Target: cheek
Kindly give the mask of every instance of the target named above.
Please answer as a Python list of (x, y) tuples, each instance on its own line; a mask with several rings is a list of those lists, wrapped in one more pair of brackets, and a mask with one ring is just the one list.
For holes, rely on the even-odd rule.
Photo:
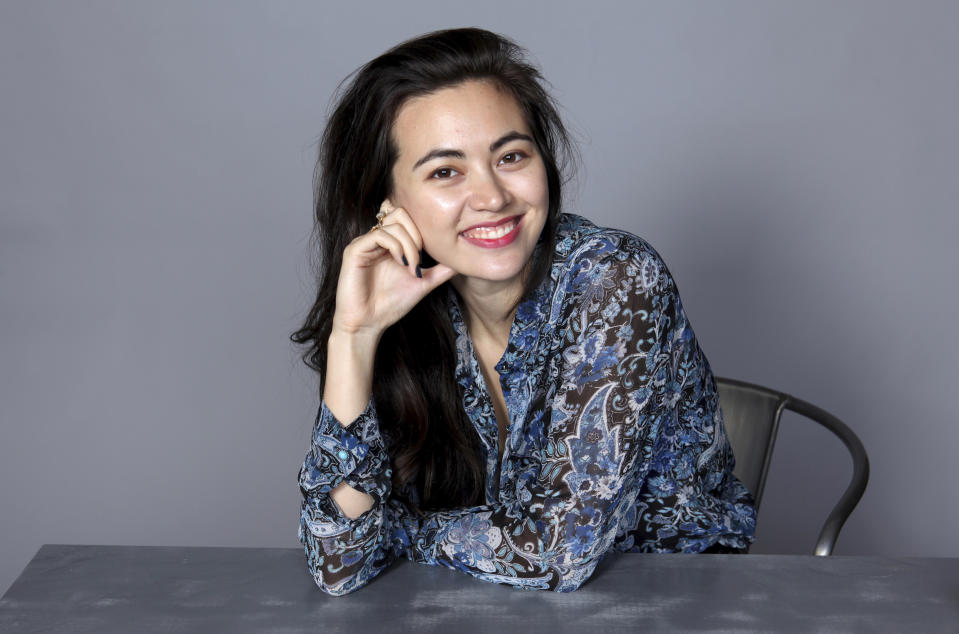
[(455, 206), (455, 194), (452, 190), (439, 188), (419, 183), (397, 184), (394, 191), (397, 199), (396, 203), (406, 208), (415, 222), (421, 221), (429, 222), (431, 218), (436, 218)]
[(429, 244), (432, 225), (431, 220), (431, 202), (428, 197), (424, 196), (422, 189), (404, 184), (396, 184), (394, 188), (392, 202), (397, 206), (404, 208), (412, 221), (421, 234), (425, 243)]
[(443, 241), (442, 236), (449, 233), (448, 229), (444, 232), (444, 228), (434, 210), (429, 209), (421, 204), (417, 205), (416, 202), (411, 201), (411, 205), (407, 210), (411, 219), (418, 229), (423, 241), (423, 246), (426, 251), (432, 254), (441, 249)]
[(546, 166), (541, 166), (540, 174), (537, 183), (537, 190), (539, 194), (541, 203), (548, 204), (549, 196), (549, 189), (545, 167)]
[(520, 179), (515, 184), (515, 190), (520, 195), (528, 202), (535, 205), (540, 206), (544, 205), (548, 203), (548, 187), (545, 168), (541, 163), (538, 169), (523, 172)]
[(444, 192), (420, 192), (409, 197), (407, 210), (414, 223), (420, 231), (426, 244), (442, 239), (441, 235), (448, 235), (451, 230), (455, 229), (461, 202)]

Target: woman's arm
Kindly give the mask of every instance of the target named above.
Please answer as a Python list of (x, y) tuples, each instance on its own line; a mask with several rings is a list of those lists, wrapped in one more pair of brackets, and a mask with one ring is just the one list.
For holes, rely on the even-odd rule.
[[(331, 595), (344, 594), (364, 585), (394, 558), (388, 547), (388, 526), (384, 521), (384, 505), (390, 494), (390, 472), (388, 458), (380, 435), (374, 407), (371, 400), (357, 418), (345, 426), (335, 418), (325, 403), (321, 404), (314, 428), (311, 448), (300, 470), (299, 483), (303, 498), (298, 536), (304, 546), (310, 572), (319, 587)], [(330, 495), (333, 490), (346, 490), (370, 500), (369, 508), (356, 517), (348, 517)]]
[[(366, 410), (371, 398), (372, 382), (372, 368), (379, 337), (372, 335), (333, 332), (328, 343), (328, 357), (323, 400), (330, 413), (339, 421), (354, 421)], [(328, 493), (342, 512), (349, 518), (355, 519), (373, 507), (373, 498), (368, 494), (357, 490), (342, 481)]]
[(551, 380), (558, 387), (544, 409), (529, 412), (547, 426), (541, 445), (510, 459), (512, 502), (415, 515), (388, 496), (388, 475), (378, 488), (359, 483), (360, 465), (373, 464), (379, 434), (360, 442), (369, 427), (363, 415), (347, 429), (357, 434), (342, 440), (352, 460), (339, 470), (353, 474), (336, 482), (354, 482), (374, 499), (372, 509), (355, 520), (335, 522), (311, 520), (317, 507), (304, 503), (305, 543), (318, 584), (336, 595), (362, 586), (398, 554), (406, 553), (416, 561), (458, 569), (485, 580), (522, 587), (564, 591), (577, 589), (590, 575), (618, 536), (632, 541), (636, 550), (699, 551), (714, 543), (741, 548), (751, 539), (753, 516), (748, 499), (737, 499), (730, 454), (710, 390), (715, 392), (708, 366), (691, 333), (669, 273), (652, 250), (623, 251), (616, 245), (604, 245), (582, 259), (587, 264), (570, 272), (567, 291), (557, 300), (567, 307), (564, 341), (554, 353)]
[(336, 298), (336, 308), (327, 348), (323, 401), (314, 427), (312, 445), (300, 472), (299, 481), (303, 499), (299, 535), (307, 555), (310, 570), (319, 587), (332, 594), (342, 594), (364, 585), (384, 567), (392, 555), (388, 544), (389, 525), (385, 509), (390, 491), (390, 470), (371, 397), (374, 357), (383, 331), (401, 318), (426, 295), (453, 275), (453, 270), (441, 264), (423, 272), (419, 266), (420, 234), (404, 210), (394, 209), (379, 229), (355, 238), (343, 252)]
[(549, 422), (542, 445), (525, 456), (510, 456), (512, 502), (428, 514), (423, 520), (409, 516), (394, 525), (415, 560), (458, 569), (488, 581), (528, 588), (575, 590), (586, 580), (619, 536), (636, 550), (698, 552), (714, 544), (742, 549), (751, 539), (754, 515), (748, 496), (731, 474), (732, 461), (718, 411), (712, 374), (688, 324), (671, 277), (659, 257), (646, 244), (612, 244), (600, 241), (569, 276), (567, 292), (556, 296), (569, 307), (564, 328), (565, 336), (554, 365), (555, 395), (546, 405), (549, 410), (529, 413)]

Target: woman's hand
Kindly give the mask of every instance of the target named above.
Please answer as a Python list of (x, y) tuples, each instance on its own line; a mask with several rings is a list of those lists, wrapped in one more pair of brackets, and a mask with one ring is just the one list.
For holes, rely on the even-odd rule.
[[(345, 248), (337, 287), (336, 304), (328, 346), (323, 398), (331, 412), (342, 425), (348, 425), (365, 409), (371, 393), (375, 353), (383, 331), (401, 318), (431, 291), (455, 274), (450, 267), (440, 264), (423, 271), (419, 270), (419, 256), (423, 238), (405, 210), (397, 207), (384, 218), (382, 226), (355, 239)], [(347, 499), (333, 498), (355, 510), (355, 505)], [(363, 506), (368, 501), (362, 498)]]
[(353, 336), (360, 335), (377, 340), (384, 330), (401, 318), (432, 290), (456, 274), (450, 267), (440, 264), (426, 270), (420, 270), (419, 254), (423, 246), (422, 237), (406, 210), (392, 207), (387, 199), (382, 209), (388, 212), (380, 227), (356, 238), (345, 248), (337, 287), (336, 306), (333, 321), (333, 333)]
[[(370, 398), (372, 387), (373, 363), (378, 342), (384, 330), (404, 316), (431, 291), (454, 276), (454, 270), (442, 263), (423, 271), (419, 266), (419, 254), (422, 247), (422, 237), (406, 211), (384, 202), (384, 210), (389, 212), (378, 228), (354, 239), (344, 250), (338, 284), (332, 330), (328, 342), (324, 393), (323, 398), (327, 407), (341, 425), (347, 426), (363, 412)], [(343, 483), (329, 493), (346, 517), (355, 518), (372, 507), (373, 499), (370, 495)]]

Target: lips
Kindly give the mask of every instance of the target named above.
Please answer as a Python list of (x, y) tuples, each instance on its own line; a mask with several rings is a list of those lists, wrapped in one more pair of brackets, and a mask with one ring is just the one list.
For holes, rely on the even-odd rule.
[(460, 234), (467, 242), (485, 248), (496, 248), (508, 245), (519, 236), (522, 216), (513, 216), (501, 220), (495, 223), (485, 223), (471, 227)]
[(514, 216), (502, 220), (496, 223), (477, 225), (461, 233), (464, 237), (488, 240), (495, 240), (503, 237), (514, 230), (519, 221), (519, 216)]

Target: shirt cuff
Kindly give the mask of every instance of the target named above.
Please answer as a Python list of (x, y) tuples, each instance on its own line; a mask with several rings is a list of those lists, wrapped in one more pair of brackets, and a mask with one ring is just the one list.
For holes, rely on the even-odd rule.
[(304, 494), (325, 494), (348, 479), (351, 484), (360, 483), (368, 479), (377, 479), (382, 466), (383, 447), (372, 397), (365, 410), (345, 428), (322, 402), (313, 431), (311, 448), (300, 471), (299, 484)]

